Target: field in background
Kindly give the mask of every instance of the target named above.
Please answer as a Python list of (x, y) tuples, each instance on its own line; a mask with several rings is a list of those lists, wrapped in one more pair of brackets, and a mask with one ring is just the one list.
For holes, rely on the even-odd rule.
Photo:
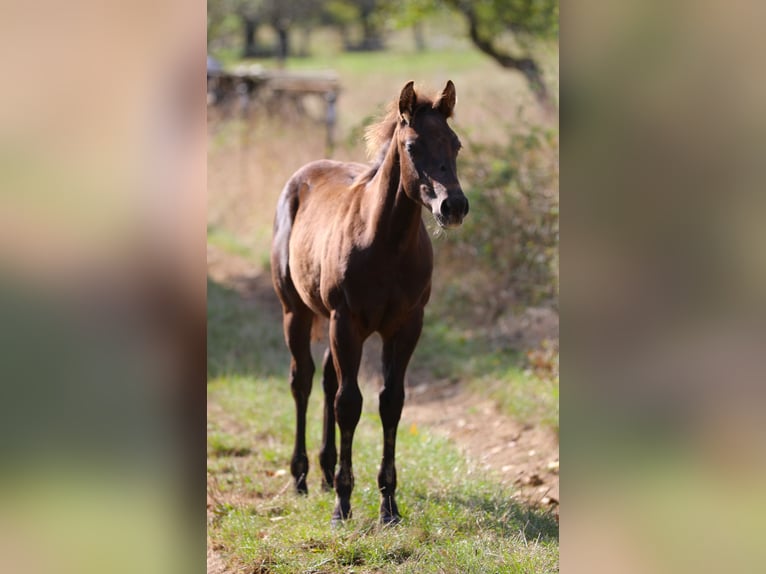
[[(520, 495), (520, 488), (479, 462), (485, 442), (470, 446), (475, 457), (466, 459), (459, 447), (428, 427), (411, 423), (400, 428), (401, 448), (397, 456), (405, 523), (398, 529), (380, 531), (374, 524), (377, 511), (375, 480), (381, 445), (376, 393), (378, 360), (373, 340), (363, 368), (365, 410), (355, 442), (356, 489), (352, 501), (356, 515), (349, 527), (334, 532), (328, 528), (332, 495), (319, 492), (316, 459), (320, 420), (321, 386), (316, 379), (309, 409), (308, 447), (311, 466), (308, 499), (296, 498), (289, 487), (289, 458), (292, 445), (293, 406), (286, 380), (289, 359), (282, 339), (280, 310), (269, 281), (268, 256), (274, 205), (284, 182), (301, 164), (325, 156), (325, 128), (314, 119), (255, 109), (249, 119), (236, 116), (223, 121), (210, 114), (208, 161), (208, 380), (208, 500), (211, 571), (420, 572), (459, 572), (486, 571), (551, 572), (558, 568), (558, 524), (551, 509)], [(432, 386), (459, 388), (467, 406), (478, 398), (495, 404), (497, 415), (527, 428), (558, 429), (558, 352), (545, 339), (557, 336), (557, 320), (529, 340), (525, 339), (539, 327), (535, 314), (518, 307), (498, 318), (472, 312), (477, 304), (463, 293), (471, 283), (471, 263), (449, 261), (455, 251), (451, 236), (433, 237), (438, 271), (426, 325), (408, 376), (411, 398)], [(329, 35), (315, 34), (313, 42), (323, 46), (315, 57), (288, 60), (288, 69), (335, 69), (340, 79), (338, 142), (334, 158), (364, 161), (362, 129), (410, 81), (439, 90), (449, 78), (457, 84), (458, 102), (454, 128), (465, 142), (502, 147), (512, 133), (524, 133), (542, 120), (519, 76), (502, 70), (472, 48), (450, 27), (430, 39), (442, 51), (413, 52), (403, 31), (392, 52), (347, 55), (334, 49)], [(483, 182), (513, 160), (527, 162), (535, 153), (520, 152), (483, 165), (463, 154), (457, 166), (466, 193), (484, 193)], [(555, 300), (545, 300), (546, 316), (555, 316)], [(425, 405), (438, 412), (441, 403), (435, 400)], [(321, 342), (314, 351), (315, 362), (321, 360)], [(545, 460), (558, 457), (555, 445)], [(518, 334), (522, 342), (508, 342)]]
[[(333, 69), (339, 75), (341, 92), (338, 102), (338, 145), (333, 158), (343, 160), (366, 161), (362, 136), (364, 127), (378, 116), (389, 102), (393, 100), (407, 81), (415, 79), (417, 85), (436, 92), (450, 79), (456, 84), (459, 99), (452, 125), (463, 139), (487, 142), (502, 140), (516, 127), (523, 129), (540, 121), (541, 116), (519, 75), (504, 71), (473, 48), (438, 52), (344, 53), (331, 57), (288, 59), (288, 69), (297, 70)], [(248, 248), (263, 253), (264, 241), (260, 231), (271, 226), (271, 211), (284, 183), (295, 170), (305, 163), (325, 156), (325, 131), (320, 121), (297, 117), (286, 118), (277, 114), (255, 110), (247, 121), (237, 115), (225, 122), (211, 121), (208, 163), (209, 223), (213, 228), (226, 229)], [(270, 60), (263, 65), (275, 65)]]

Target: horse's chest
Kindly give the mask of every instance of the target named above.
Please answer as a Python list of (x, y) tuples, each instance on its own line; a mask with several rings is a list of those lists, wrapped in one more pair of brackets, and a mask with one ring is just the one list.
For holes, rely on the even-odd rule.
[(384, 265), (371, 263), (350, 267), (344, 278), (343, 285), (344, 300), (359, 319), (366, 330), (383, 332), (393, 330), (410, 316), (412, 312), (424, 306), (430, 293), (431, 267), (430, 262), (404, 260), (395, 264)]

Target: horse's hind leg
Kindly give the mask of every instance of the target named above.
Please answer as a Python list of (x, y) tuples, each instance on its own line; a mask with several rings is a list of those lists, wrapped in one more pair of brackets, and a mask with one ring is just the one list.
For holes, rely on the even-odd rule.
[(405, 395), (404, 382), (405, 372), (419, 337), (422, 327), (423, 314), (422, 309), (393, 336), (384, 340), (383, 357), (384, 386), (379, 396), (379, 410), (383, 428), (384, 441), (382, 462), (378, 476), (378, 484), (381, 495), (380, 520), (383, 524), (397, 523), (401, 520), (395, 498), (397, 480), (395, 464), (395, 451), (397, 430), (403, 406)]
[(296, 430), (294, 451), (291, 462), (291, 473), (294, 478), (297, 491), (304, 494), (308, 492), (306, 480), (309, 467), (305, 441), (306, 421), (306, 413), (309, 396), (311, 391), (314, 368), (310, 346), (312, 324), (314, 315), (306, 306), (302, 306), (293, 310), (285, 309), (283, 321), (286, 342), (292, 356), (290, 368), (290, 385), (296, 408)]
[(319, 457), (320, 465), (323, 474), (322, 481), (322, 488), (328, 491), (332, 490), (335, 470), (337, 460), (334, 403), (338, 387), (337, 376), (331, 351), (328, 347), (324, 357), (323, 367), (324, 409), (322, 444)]

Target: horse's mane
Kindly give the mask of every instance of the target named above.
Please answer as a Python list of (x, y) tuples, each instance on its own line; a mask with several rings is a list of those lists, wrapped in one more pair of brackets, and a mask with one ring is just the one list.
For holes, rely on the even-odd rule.
[[(365, 185), (373, 178), (382, 164), (391, 142), (394, 132), (399, 121), (399, 99), (398, 97), (387, 104), (383, 114), (380, 118), (365, 129), (364, 137), (367, 156), (372, 162), (370, 168), (357, 178), (355, 185)], [(415, 92), (417, 100), (413, 112), (413, 116), (424, 108), (432, 108), (437, 100), (439, 95), (425, 94), (420, 90)]]

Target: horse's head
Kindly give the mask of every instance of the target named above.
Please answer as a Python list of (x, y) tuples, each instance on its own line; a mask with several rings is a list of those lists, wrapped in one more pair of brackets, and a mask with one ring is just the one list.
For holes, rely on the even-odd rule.
[(402, 181), (405, 192), (412, 199), (428, 207), (439, 225), (444, 228), (459, 226), (468, 212), (469, 206), (457, 177), (456, 158), (461, 145), (457, 136), (447, 123), (447, 119), (452, 115), (456, 101), (455, 85), (449, 80), (444, 89), (433, 102), (419, 102), (411, 81), (405, 85), (399, 97), (399, 125), (397, 142), (401, 164)]

